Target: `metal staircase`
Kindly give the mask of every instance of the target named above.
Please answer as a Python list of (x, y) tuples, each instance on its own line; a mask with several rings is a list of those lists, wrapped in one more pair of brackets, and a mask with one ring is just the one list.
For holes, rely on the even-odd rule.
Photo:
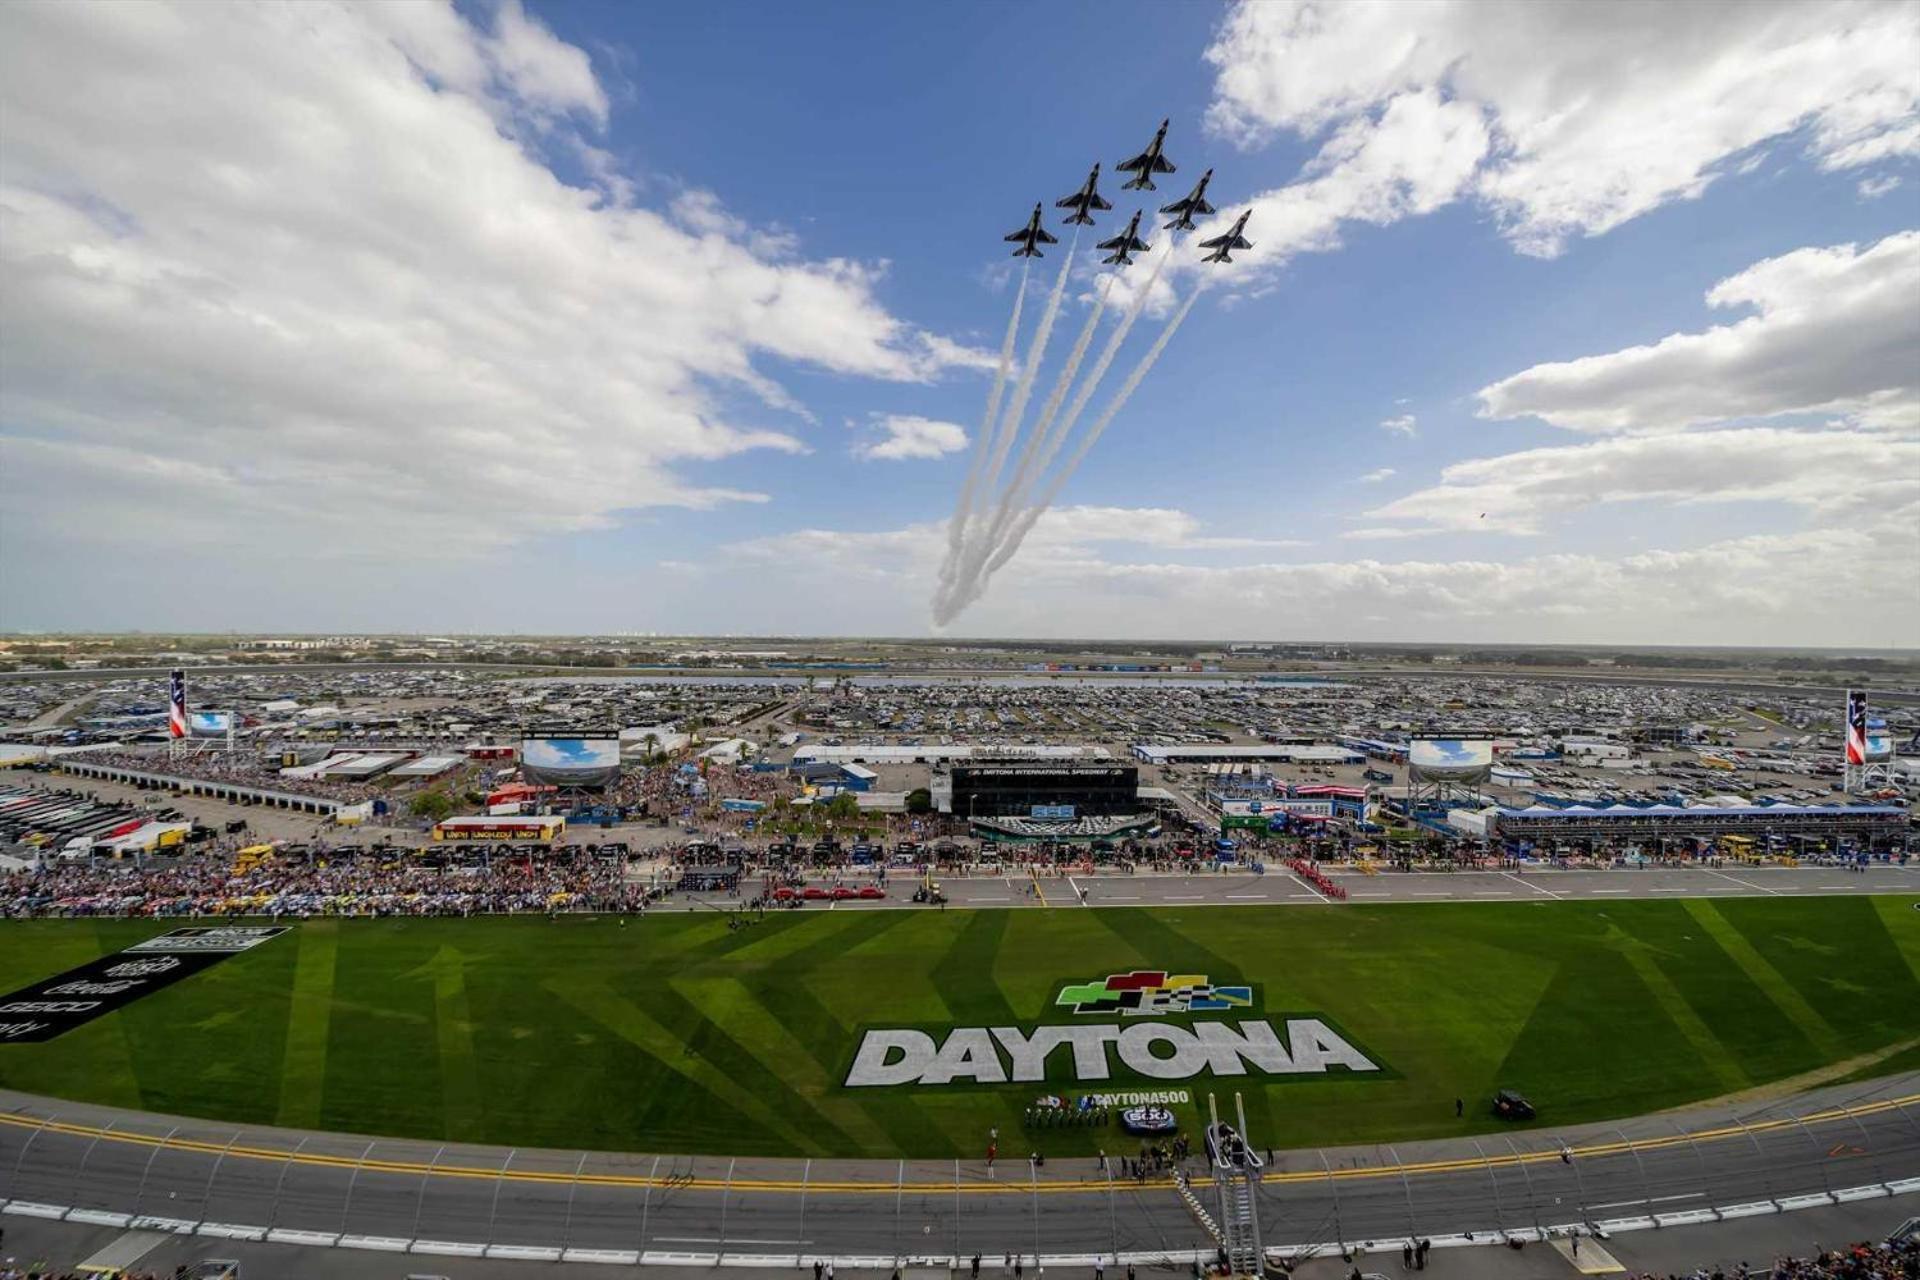
[(1220, 1122), (1214, 1097), (1208, 1095), (1209, 1121), (1206, 1140), (1218, 1202), (1218, 1234), (1232, 1273), (1237, 1276), (1260, 1276), (1264, 1265), (1264, 1252), (1255, 1193), (1264, 1161), (1244, 1138), (1246, 1126), (1243, 1101), (1237, 1093), (1235, 1097), (1237, 1127)]

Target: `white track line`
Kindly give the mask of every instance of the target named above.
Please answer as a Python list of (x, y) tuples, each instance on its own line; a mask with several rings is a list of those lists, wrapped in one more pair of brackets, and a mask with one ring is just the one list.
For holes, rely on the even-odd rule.
[(1778, 895), (1781, 891), (1768, 886), (1754, 884), (1712, 869), (1707, 869), (1709, 874), (1731, 883), (1770, 894)]
[(1502, 876), (1509, 880), (1555, 900), (1562, 900), (1563, 895), (1554, 892), (1514, 874), (1502, 872)]

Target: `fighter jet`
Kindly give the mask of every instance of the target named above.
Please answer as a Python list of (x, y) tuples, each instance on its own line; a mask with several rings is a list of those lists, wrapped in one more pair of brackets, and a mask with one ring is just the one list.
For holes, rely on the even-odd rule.
[(1043, 257), (1036, 245), (1057, 243), (1057, 239), (1041, 226), (1042, 204), (1036, 203), (1028, 225), (1004, 237), (1005, 241), (1019, 243), (1021, 247), (1016, 249), (1011, 256), (1019, 257)]
[(1245, 250), (1254, 247), (1241, 233), (1251, 215), (1251, 208), (1238, 217), (1231, 229), (1223, 235), (1199, 242), (1199, 247), (1213, 249), (1214, 253), (1204, 256), (1202, 260), (1208, 262), (1231, 263), (1230, 250)]
[(1136, 178), (1125, 185), (1123, 189), (1135, 189), (1156, 190), (1150, 176), (1157, 173), (1172, 173), (1176, 167), (1162, 156), (1162, 146), (1170, 121), (1164, 119), (1147, 150), (1139, 155), (1116, 165), (1116, 171), (1136, 173)]
[(1204, 195), (1214, 170), (1208, 169), (1188, 196), (1161, 208), (1160, 213), (1177, 215), (1174, 220), (1166, 224), (1164, 230), (1194, 230), (1193, 216), (1205, 216), (1215, 212), (1214, 207), (1204, 199)]
[(1094, 221), (1089, 215), (1089, 211), (1103, 211), (1112, 209), (1112, 205), (1097, 193), (1096, 187), (1101, 165), (1095, 163), (1083, 187), (1078, 191), (1056, 202), (1056, 207), (1074, 210), (1073, 214), (1064, 220), (1065, 224), (1091, 225)]
[(1102, 261), (1108, 264), (1131, 265), (1132, 259), (1129, 255), (1135, 252), (1145, 253), (1152, 247), (1139, 239), (1136, 234), (1143, 211), (1136, 211), (1125, 230), (1115, 237), (1097, 245), (1097, 249), (1114, 251)]

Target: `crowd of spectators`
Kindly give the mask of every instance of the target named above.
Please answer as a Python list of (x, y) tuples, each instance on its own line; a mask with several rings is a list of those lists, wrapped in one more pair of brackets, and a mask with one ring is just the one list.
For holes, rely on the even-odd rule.
[(244, 872), (215, 858), (158, 861), (142, 866), (107, 863), (60, 865), (0, 875), (0, 917), (85, 917), (186, 918), (234, 916), (306, 917), (319, 916), (466, 916), (480, 914), (637, 911), (650, 897), (646, 886), (626, 880), (622, 862), (578, 850), (535, 856), (504, 851), (480, 865), (437, 865), (407, 856), (403, 860), (370, 853), (311, 863), (272, 857)]
[(1628, 1276), (1625, 1280), (1920, 1280), (1920, 1236), (1906, 1236), (1894, 1242), (1864, 1241), (1840, 1248), (1821, 1251), (1810, 1257), (1780, 1257), (1767, 1264), (1740, 1263), (1732, 1267), (1704, 1267), (1683, 1273), (1640, 1272)]

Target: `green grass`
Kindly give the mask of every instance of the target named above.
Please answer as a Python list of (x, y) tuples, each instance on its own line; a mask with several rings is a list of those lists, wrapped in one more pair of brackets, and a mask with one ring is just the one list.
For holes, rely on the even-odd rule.
[[(1911, 897), (1773, 898), (1678, 902), (1380, 905), (1325, 910), (1223, 909), (784, 913), (735, 934), (712, 912), (660, 916), (622, 928), (612, 918), (316, 922), (45, 1045), (0, 1046), (0, 1085), (36, 1093), (238, 1121), (517, 1145), (784, 1155), (979, 1156), (988, 1126), (1000, 1126), (1006, 1148), (1076, 1154), (1122, 1142), (1114, 1130), (1049, 1130), (1011, 1140), (1035, 1085), (848, 1090), (839, 1086), (864, 1026), (944, 1028), (1072, 1020), (1050, 1004), (1060, 985), (1143, 966), (1255, 985), (1256, 1015), (1318, 1012), (1387, 1069), (1382, 1075), (1219, 1081), (1221, 1093), (1244, 1090), (1255, 1137), (1276, 1146), (1396, 1140), (1486, 1130), (1483, 1101), (1498, 1086), (1523, 1089), (1551, 1127), (1640, 1113), (1768, 1083), (1913, 1039), (1920, 1029), (1920, 917)], [(9, 990), (162, 931), (152, 922), (0, 923), (0, 989)], [(1114, 1087), (1168, 1087), (1127, 1078), (1116, 1056)], [(1911, 1049), (1868, 1070), (1913, 1068)], [(1455, 1120), (1454, 1097), (1469, 1099), (1469, 1116)], [(1184, 1082), (1198, 1099), (1209, 1080)]]

